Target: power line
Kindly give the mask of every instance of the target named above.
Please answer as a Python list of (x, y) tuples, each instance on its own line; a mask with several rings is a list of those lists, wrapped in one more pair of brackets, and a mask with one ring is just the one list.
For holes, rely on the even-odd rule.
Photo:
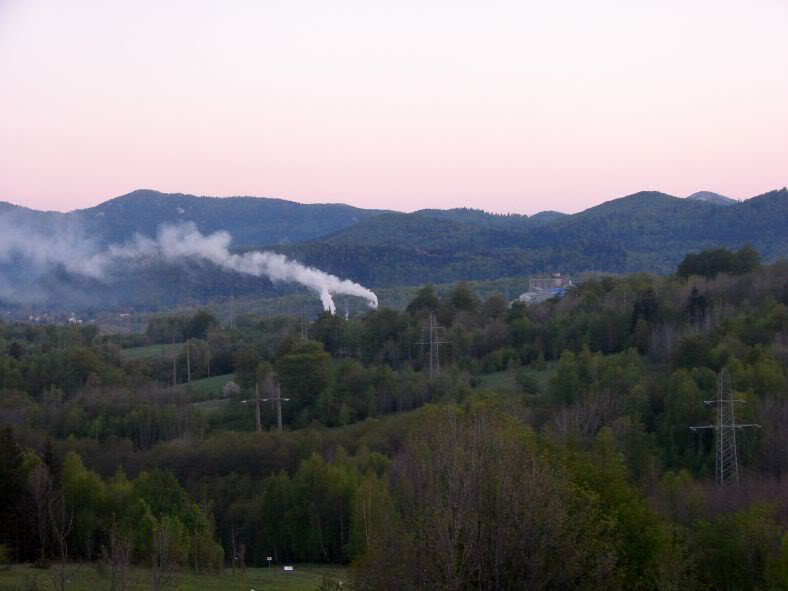
[(286, 402), (290, 400), (289, 398), (283, 398), (282, 399), (280, 385), (278, 381), (273, 384), (273, 391), (276, 395), (272, 397), (263, 398), (261, 402), (272, 402), (276, 406), (278, 431), (282, 432), (283, 428), (282, 415), (282, 402)]
[(718, 379), (718, 394), (716, 399), (703, 401), (708, 405), (716, 405), (716, 423), (712, 425), (704, 425), (690, 427), (694, 431), (701, 429), (713, 429), (715, 433), (715, 478), (718, 484), (722, 485), (730, 482), (739, 483), (738, 459), (736, 437), (736, 430), (746, 428), (760, 428), (759, 424), (744, 424), (736, 423), (734, 407), (734, 403), (744, 403), (744, 400), (733, 398), (733, 393), (727, 368), (723, 368)]
[(422, 340), (414, 344), (428, 347), (429, 357), (429, 377), (430, 381), (440, 374), (440, 344), (449, 344), (451, 343), (440, 335), (444, 335), (444, 328), (438, 325), (435, 313), (431, 311), (427, 327), (422, 329)]
[(279, 383), (270, 381), (270, 378), (266, 378), (266, 382), (265, 386), (268, 391), (273, 392), (274, 396), (264, 398), (260, 398), (259, 386), (259, 382), (255, 383), (255, 400), (241, 400), (242, 404), (246, 404), (253, 401), (255, 405), (256, 429), (258, 433), (262, 431), (261, 411), (260, 407), (261, 403), (272, 402), (276, 409), (277, 413), (277, 423), (279, 432), (283, 432), (282, 406), (282, 402), (290, 401), (290, 398), (282, 398), (281, 391)]
[(300, 334), (302, 341), (307, 341), (309, 338), (308, 332), (309, 322), (305, 306), (302, 305), (300, 321), (298, 323), (300, 327)]

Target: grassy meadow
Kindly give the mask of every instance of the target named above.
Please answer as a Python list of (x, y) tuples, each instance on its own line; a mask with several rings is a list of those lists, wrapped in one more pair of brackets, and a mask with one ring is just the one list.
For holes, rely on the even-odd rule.
[[(332, 565), (295, 565), (294, 572), (284, 572), (281, 566), (268, 568), (248, 568), (242, 573), (238, 570), (235, 575), (228, 569), (220, 575), (208, 575), (178, 574), (166, 588), (169, 591), (265, 591), (316, 591), (325, 577), (344, 582), (347, 576), (347, 570)], [(28, 565), (15, 565), (5, 569), (0, 569), (0, 591), (53, 591), (57, 589), (56, 582), (58, 571), (56, 564), (47, 570), (35, 569)], [(72, 591), (101, 591), (110, 588), (109, 575), (93, 564), (80, 566), (76, 565), (69, 567), (66, 588)], [(151, 588), (148, 570), (135, 568), (131, 571), (129, 591), (143, 591)]]
[(173, 344), (158, 344), (122, 349), (121, 356), (124, 361), (133, 361), (153, 357), (162, 357), (171, 358), (180, 354), (184, 346), (183, 342)]

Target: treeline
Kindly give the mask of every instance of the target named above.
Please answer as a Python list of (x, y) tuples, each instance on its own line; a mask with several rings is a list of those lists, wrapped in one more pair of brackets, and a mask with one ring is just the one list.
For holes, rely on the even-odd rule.
[(48, 441), (40, 455), (19, 445), (12, 430), (7, 427), (0, 430), (0, 518), (0, 542), (11, 559), (18, 562), (34, 560), (39, 567), (48, 567), (54, 559), (62, 565), (73, 560), (101, 560), (123, 577), (132, 563), (151, 564), (153, 578), (170, 576), (176, 567), (188, 565), (196, 572), (216, 571), (224, 566), (224, 551), (214, 538), (214, 526), (211, 515), (194, 503), (171, 473), (154, 470), (142, 472), (130, 481), (120, 467), (112, 477), (105, 479), (85, 467), (79, 455), (69, 451), (62, 460)]
[(750, 244), (734, 252), (724, 248), (706, 250), (699, 253), (688, 254), (679, 265), (677, 271), (678, 275), (685, 278), (694, 275), (711, 278), (723, 273), (735, 275), (741, 275), (751, 272), (760, 265), (760, 255)]

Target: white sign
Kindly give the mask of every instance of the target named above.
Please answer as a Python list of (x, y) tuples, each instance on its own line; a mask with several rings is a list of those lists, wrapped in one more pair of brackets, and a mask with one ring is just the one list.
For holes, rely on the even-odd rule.
[(283, 569), (285, 571), (294, 571), (294, 567), (292, 566), (284, 566)]
[(268, 556), (267, 559), (268, 561), (272, 561), (272, 557), (270, 556)]

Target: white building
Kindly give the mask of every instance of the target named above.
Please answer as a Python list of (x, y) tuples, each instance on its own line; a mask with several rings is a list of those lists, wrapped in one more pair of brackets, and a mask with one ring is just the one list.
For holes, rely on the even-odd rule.
[(570, 276), (557, 273), (553, 273), (549, 277), (543, 278), (534, 278), (529, 280), (529, 291), (522, 294), (512, 303), (518, 302), (528, 305), (537, 304), (555, 298), (560, 298), (564, 296), (569, 288), (574, 287)]

